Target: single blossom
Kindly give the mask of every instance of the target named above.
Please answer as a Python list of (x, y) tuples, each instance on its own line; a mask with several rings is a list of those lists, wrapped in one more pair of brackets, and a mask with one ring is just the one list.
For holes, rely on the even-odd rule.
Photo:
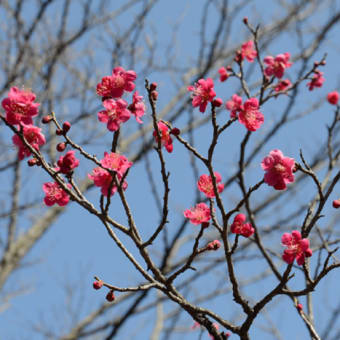
[(323, 76), (323, 72), (319, 71), (320, 70), (316, 70), (315, 69), (314, 74), (311, 80), (307, 85), (309, 87), (309, 91), (311, 91), (316, 87), (320, 88), (321, 86), (322, 88), (323, 83), (325, 80), (325, 78)]
[(257, 56), (257, 52), (254, 48), (254, 44), (252, 40), (249, 41), (244, 43), (241, 48), (241, 53), (242, 59), (246, 58), (249, 62), (253, 62), (254, 60)]
[(274, 89), (276, 93), (277, 92), (284, 91), (291, 86), (291, 83), (289, 79), (286, 79), (279, 81), (275, 87)]
[(264, 117), (262, 113), (258, 110), (259, 108), (259, 103), (257, 99), (258, 98), (251, 98), (247, 100), (246, 100), (243, 106), (243, 110), (241, 110), (238, 116), (238, 118), (239, 122), (245, 126), (249, 131), (256, 131), (261, 126), (264, 121)]
[[(214, 189), (212, 180), (211, 176), (207, 175), (208, 174), (205, 174), (201, 175), (197, 183), (197, 184), (199, 191), (203, 192), (208, 198), (212, 198), (215, 197)], [(221, 176), (218, 172), (214, 172), (214, 173), (216, 180), (217, 191), (220, 193), (222, 192), (224, 188), (224, 184), (219, 182), (223, 181), (222, 180)]]
[[(63, 206), (67, 205), (69, 201), (69, 197), (67, 193), (61, 188), (57, 182), (49, 182), (43, 184), (43, 190), (45, 193), (44, 203), (48, 206), (53, 206), (54, 204), (58, 204), (59, 206)], [(67, 184), (68, 188), (71, 189), (71, 185)]]
[[(39, 147), (45, 144), (46, 140), (45, 141), (45, 137), (41, 132), (41, 128), (39, 128), (33, 125), (29, 124), (30, 125), (22, 125), (22, 129), (23, 135), (26, 140), (32, 147), (38, 151), (39, 151)], [(18, 156), (19, 160), (21, 160), (31, 155), (31, 152), (28, 147), (27, 148), (18, 135), (14, 135), (12, 138), (13, 143), (18, 147)]]
[(212, 102), (212, 101), (216, 95), (215, 91), (214, 90), (214, 84), (212, 79), (210, 78), (205, 79), (201, 79), (196, 83), (192, 86), (188, 86), (188, 90), (193, 92), (193, 96), (192, 103), (193, 107), (199, 107), (200, 112), (204, 113), (206, 109), (208, 102)]
[(141, 119), (140, 119), (145, 113), (146, 108), (144, 103), (143, 101), (143, 97), (139, 95), (138, 91), (135, 91), (133, 95), (133, 103), (129, 105), (128, 109), (129, 109), (131, 113), (135, 116), (136, 121), (141, 124), (143, 123)]
[(301, 233), (297, 230), (293, 230), (291, 234), (289, 233), (284, 233), (281, 240), (282, 244), (286, 247), (282, 256), (282, 258), (285, 262), (289, 264), (293, 263), (296, 258), (298, 265), (303, 265), (305, 262), (305, 257), (309, 257), (312, 256), (312, 251), (309, 247), (309, 241), (306, 237), (302, 239)]
[(75, 151), (73, 150), (69, 151), (63, 156), (60, 156), (60, 157), (57, 163), (58, 167), (57, 171), (59, 171), (64, 174), (68, 174), (72, 172), (74, 168), (78, 167), (79, 165), (79, 161), (75, 156)]
[(339, 93), (337, 91), (333, 91), (333, 92), (328, 93), (327, 98), (328, 102), (333, 105), (337, 105), (339, 100)]
[(227, 80), (229, 76), (229, 75), (225, 67), (221, 67), (218, 71), (218, 72), (220, 75), (220, 81), (223, 82)]
[(8, 123), (12, 125), (21, 123), (26, 124), (33, 124), (32, 118), (38, 114), (38, 109), (39, 103), (34, 103), (36, 96), (34, 93), (28, 90), (21, 90), (16, 87), (11, 87), (7, 98), (3, 99), (2, 106), (6, 112), (6, 119)]
[(230, 100), (226, 102), (226, 109), (232, 112), (230, 113), (231, 118), (235, 118), (242, 109), (243, 111), (242, 98), (236, 94), (234, 94)]
[(117, 98), (121, 97), (124, 93), (124, 91), (131, 92), (134, 90), (135, 86), (134, 81), (137, 77), (136, 72), (132, 70), (127, 71), (121, 67), (117, 67), (112, 70), (112, 75), (110, 76), (103, 77), (101, 83), (97, 84), (97, 94), (103, 97), (113, 98)]
[(294, 177), (293, 170), (295, 165), (295, 161), (293, 158), (285, 157), (281, 151), (277, 149), (270, 151), (268, 156), (264, 158), (261, 164), (263, 170), (265, 171), (264, 180), (269, 186), (273, 186), (277, 190), (285, 190), (287, 183), (291, 183), (294, 182)]
[(130, 117), (130, 112), (127, 108), (127, 103), (125, 100), (121, 99), (116, 100), (112, 99), (108, 99), (103, 102), (103, 106), (107, 109), (99, 112), (98, 113), (98, 120), (104, 123), (107, 123), (107, 129), (110, 131), (117, 131), (119, 128), (121, 123), (126, 122)]
[(254, 229), (250, 223), (245, 223), (246, 220), (246, 216), (245, 215), (240, 213), (236, 215), (233, 222), (231, 226), (231, 232), (235, 234), (239, 234), (245, 237), (249, 237), (253, 234), (255, 230)]
[(282, 78), (284, 74), (286, 68), (289, 68), (292, 64), (293, 63), (289, 62), (290, 57), (290, 53), (286, 52), (287, 53), (277, 55), (275, 58), (271, 56), (268, 56), (264, 58), (264, 62), (267, 66), (264, 71), (265, 75), (269, 77), (273, 75), (278, 78)]
[(128, 161), (128, 159), (123, 155), (121, 155), (117, 153), (110, 153), (104, 152), (104, 157), (101, 161), (101, 165), (107, 169), (114, 171), (115, 171), (121, 176), (123, 176), (127, 170), (131, 167), (133, 163)]
[[(161, 121), (159, 123), (158, 121), (158, 126), (159, 134), (161, 138), (161, 145), (163, 145), (170, 154), (173, 150), (173, 146), (172, 142), (173, 142), (170, 134), (171, 132), (167, 125)], [(158, 138), (157, 133), (155, 130), (153, 133), (154, 139), (155, 137), (156, 142), (158, 142)]]
[(205, 222), (209, 222), (211, 217), (211, 215), (210, 208), (204, 203), (198, 203), (196, 206), (191, 208), (184, 211), (184, 216), (189, 219), (192, 224), (197, 225), (201, 224)]
[[(93, 169), (91, 174), (88, 174), (88, 178), (92, 180), (93, 180), (95, 186), (99, 187), (101, 188), (101, 192), (104, 196), (108, 197), (110, 186), (111, 188), (110, 196), (112, 196), (118, 189), (111, 174), (106, 170), (100, 167), (97, 167)], [(120, 183), (122, 176), (118, 173), (117, 172), (116, 178), (118, 183)], [(126, 181), (124, 181), (122, 186), (123, 190), (126, 190), (127, 186), (128, 186)]]

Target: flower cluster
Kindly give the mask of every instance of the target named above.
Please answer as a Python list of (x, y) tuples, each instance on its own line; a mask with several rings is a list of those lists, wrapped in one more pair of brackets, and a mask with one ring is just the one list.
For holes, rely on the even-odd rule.
[(290, 68), (292, 64), (293, 63), (289, 62), (290, 57), (290, 53), (286, 52), (287, 53), (280, 54), (275, 57), (275, 58), (271, 56), (268, 56), (264, 58), (264, 62), (267, 66), (264, 71), (265, 75), (269, 77), (274, 76), (278, 78), (282, 78), (284, 74), (286, 68)]
[(60, 157), (57, 163), (58, 167), (58, 168), (55, 170), (60, 172), (63, 174), (70, 174), (73, 170), (75, 168), (79, 166), (79, 161), (75, 156), (75, 151), (73, 150), (69, 151), (63, 156), (60, 156)]
[(135, 116), (137, 122), (142, 124), (141, 118), (145, 113), (146, 108), (143, 101), (143, 97), (139, 95), (138, 91), (134, 92), (132, 102), (129, 106), (126, 101), (121, 98), (125, 92), (131, 92), (134, 90), (135, 86), (134, 82), (137, 77), (136, 72), (132, 70), (127, 71), (121, 67), (117, 67), (112, 70), (112, 75), (103, 77), (101, 83), (97, 84), (97, 94), (102, 96), (103, 104), (105, 110), (98, 112), (98, 120), (107, 124), (107, 129), (110, 131), (117, 131), (122, 123), (126, 122), (131, 116), (131, 114)]
[(291, 234), (289, 233), (284, 233), (281, 240), (282, 244), (286, 247), (282, 256), (282, 258), (286, 263), (290, 264), (294, 262), (295, 258), (298, 264), (299, 265), (303, 265), (305, 261), (305, 257), (312, 257), (312, 251), (309, 247), (309, 241), (306, 237), (302, 239), (301, 233), (297, 230), (293, 230)]
[(198, 203), (196, 206), (191, 208), (184, 211), (184, 216), (189, 219), (192, 224), (197, 225), (204, 223), (206, 223), (210, 221), (211, 215), (210, 208), (204, 203)]
[(314, 74), (311, 80), (307, 85), (309, 89), (309, 91), (311, 91), (316, 87), (320, 88), (321, 86), (322, 88), (323, 83), (325, 80), (325, 78), (323, 76), (323, 72), (319, 71), (320, 70), (316, 70), (315, 69)]
[(206, 109), (208, 102), (212, 102), (216, 94), (214, 90), (214, 84), (212, 79), (210, 78), (205, 79), (201, 79), (197, 81), (198, 82), (193, 85), (187, 87), (188, 91), (192, 91), (193, 93), (192, 106), (195, 107), (199, 107), (200, 112), (204, 113)]
[[(101, 193), (105, 196), (109, 196), (109, 190), (111, 187), (110, 196), (114, 194), (118, 189), (116, 183), (117, 182), (119, 186), (122, 178), (126, 172), (132, 165), (125, 156), (114, 153), (109, 154), (105, 152), (104, 157), (101, 161), (101, 165), (105, 168), (97, 167), (93, 169), (91, 174), (88, 174), (89, 179), (93, 180), (95, 186), (101, 187)], [(125, 181), (121, 184), (124, 191), (127, 187), (127, 182)], [(110, 171), (114, 171), (116, 175), (116, 181), (111, 174), (110, 175)]]
[(287, 183), (294, 182), (294, 177), (293, 170), (295, 165), (295, 161), (293, 158), (285, 157), (281, 151), (277, 149), (270, 151), (268, 156), (264, 158), (261, 164), (263, 170), (265, 171), (264, 180), (269, 186), (273, 186), (277, 190), (285, 190)]
[(33, 124), (32, 117), (37, 116), (38, 112), (39, 103), (34, 103), (36, 96), (34, 93), (28, 90), (21, 90), (16, 87), (12, 87), (10, 90), (7, 98), (3, 99), (2, 106), (6, 113), (6, 119), (8, 123), (12, 125), (21, 124)]
[(249, 41), (244, 43), (241, 47), (241, 52), (240, 54), (243, 60), (245, 57), (249, 62), (253, 62), (254, 60), (257, 56), (257, 52), (254, 48), (254, 44), (252, 40)]
[[(46, 140), (45, 141), (45, 137), (41, 132), (41, 128), (39, 128), (31, 124), (27, 125), (22, 124), (22, 135), (31, 146), (38, 151), (39, 151), (39, 147), (45, 144)], [(31, 155), (31, 152), (28, 147), (26, 147), (21, 138), (16, 134), (12, 137), (13, 144), (14, 143), (18, 148), (18, 156), (19, 160), (21, 160)]]
[(246, 217), (245, 215), (240, 213), (236, 215), (232, 224), (230, 228), (231, 232), (235, 234), (239, 234), (245, 237), (249, 237), (253, 234), (255, 230), (254, 229), (250, 223), (245, 223), (246, 219)]
[[(197, 188), (198, 186), (199, 191), (203, 192), (208, 198), (212, 198), (215, 197), (213, 182), (211, 176), (207, 175), (208, 174), (205, 174), (201, 175), (197, 183)], [(224, 184), (219, 182), (223, 181), (222, 180), (221, 176), (218, 172), (214, 172), (214, 173), (216, 180), (216, 184), (218, 193), (222, 192), (224, 188)]]
[(226, 102), (226, 108), (231, 112), (230, 116), (233, 118), (238, 117), (239, 122), (245, 126), (249, 131), (256, 131), (261, 126), (264, 121), (264, 116), (259, 110), (259, 103), (257, 98), (251, 98), (247, 100), (242, 105), (242, 99), (239, 95), (234, 94), (230, 100)]

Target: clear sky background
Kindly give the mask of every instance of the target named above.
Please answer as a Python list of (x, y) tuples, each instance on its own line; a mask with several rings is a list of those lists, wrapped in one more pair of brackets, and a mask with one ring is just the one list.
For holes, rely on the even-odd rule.
[[(108, 237), (102, 225), (85, 211), (71, 203), (66, 212), (30, 253), (24, 261), (28, 263), (38, 261), (37, 265), (27, 267), (14, 274), (7, 283), (6, 289), (25, 287), (26, 292), (11, 300), (11, 306), (0, 316), (0, 340), (47, 339), (38, 335), (33, 326), (41, 321), (60, 334), (60, 329), (73, 323), (64, 312), (67, 295), (62, 287), (67, 284), (75, 295), (79, 320), (95, 308), (105, 298), (106, 290), (95, 292), (92, 288), (93, 274), (117, 286), (134, 286), (141, 278)], [(247, 178), (249, 185), (258, 182), (263, 174), (260, 165), (260, 160), (274, 148), (281, 149), (285, 155), (298, 159), (301, 146), (306, 155), (312, 155), (326, 135), (325, 125), (332, 120), (332, 109), (325, 101), (326, 94), (339, 87), (339, 46), (335, 44), (340, 31), (339, 25), (329, 33), (329, 41), (316, 55), (316, 60), (328, 51), (327, 64), (324, 68), (326, 81), (323, 87), (312, 92), (301, 90), (296, 114), (303, 110), (305, 103), (322, 103), (317, 109), (301, 119), (286, 125), (267, 146), (262, 155), (254, 160), (254, 167)], [(154, 7), (148, 20), (148, 34), (158, 42), (157, 56), (161, 62), (174, 35), (174, 27), (178, 27), (176, 34), (176, 59), (183, 65), (189, 65), (191, 59), (197, 55), (199, 46), (199, 25), (204, 2), (200, 0), (167, 1), (162, 0)], [(169, 227), (178, 225), (182, 218), (182, 211), (193, 204), (196, 179), (192, 177), (187, 152), (175, 141), (173, 154), (165, 155), (171, 174), (170, 220)], [(145, 235), (149, 235), (158, 219), (154, 202), (151, 198), (143, 164), (136, 164), (131, 170), (128, 177), (129, 187), (126, 193), (138, 224)], [(254, 1), (242, 10), (237, 24), (232, 29), (232, 40), (230, 44), (235, 46), (245, 41), (250, 35), (240, 19), (247, 15), (251, 23), (267, 24), (274, 17), (280, 17), (280, 12), (272, 1)], [(239, 143), (245, 134), (244, 127), (235, 124), (218, 148), (214, 167), (224, 176), (233, 173), (237, 165), (235, 161)], [(271, 319), (284, 334), (284, 339), (307, 339), (307, 333), (291, 304), (289, 300), (281, 297), (282, 309), (274, 309)], [(117, 338), (122, 339), (149, 339), (155, 317), (155, 309), (133, 322), (125, 324)], [(316, 295), (316, 303), (324, 303), (326, 309), (339, 300), (338, 287), (338, 275), (333, 273), (330, 282), (321, 284)], [(264, 106), (265, 123), (253, 138), (253, 143), (263, 136), (275, 120), (275, 116), (287, 102), (287, 98), (279, 98)], [(159, 83), (159, 109), (164, 106), (175, 90), (164, 73), (153, 72), (148, 78)], [(269, 46), (261, 55), (274, 55), (288, 51), (293, 55), (297, 52), (296, 42), (292, 41), (288, 32), (282, 39)], [(224, 316), (234, 318), (231, 296), (227, 295), (222, 299), (214, 299), (204, 304)], [(99, 67), (94, 71), (99, 75), (97, 82), (104, 76), (110, 74), (113, 65), (105, 53), (94, 51)], [(221, 85), (216, 85), (217, 96), (226, 101), (239, 89), (236, 79)], [(260, 328), (268, 326), (268, 320), (260, 316), (254, 335), (254, 339), (269, 340), (273, 338)], [(198, 129), (197, 148), (204, 151), (211, 134), (209, 127)], [(249, 286), (245, 292), (259, 298), (275, 281), (268, 280), (260, 286)], [(192, 296), (197, 289), (209, 290), (214, 283), (217, 287), (221, 282), (213, 282), (214, 276), (208, 275), (193, 287)], [(114, 196), (111, 211), (114, 217), (125, 222), (118, 199)], [(92, 148), (100, 156), (109, 149), (109, 137)], [(243, 267), (237, 268), (240, 275), (258, 271), (256, 265), (243, 263)], [(312, 20), (325, 21), (331, 13), (331, 9), (326, 8), (315, 14)], [(198, 339), (199, 331), (190, 333), (178, 334), (172, 338)], [(189, 316), (183, 316), (180, 323), (184, 330), (190, 328), (193, 322)], [(309, 186), (304, 193), (296, 193), (296, 202), (300, 203), (312, 192)], [(99, 201), (99, 188), (93, 188), (87, 197), (94, 202)], [(48, 181), (47, 175), (35, 173), (32, 182), (41, 183)], [(209, 34), (213, 35), (216, 23), (212, 14), (208, 18)], [(236, 186), (222, 196), (228, 203), (237, 191)], [(75, 173), (84, 177), (93, 166), (85, 165)], [(121, 17), (117, 25), (123, 28), (130, 23), (131, 17)], [(325, 322), (321, 309), (317, 309), (316, 325)], [(155, 176), (159, 176), (159, 168), (156, 157), (152, 156), (151, 160), (155, 170)], [(274, 211), (275, 217), (282, 217), (290, 206)], [(259, 197), (266, 195), (272, 190), (268, 187), (259, 189)], [(144, 95), (143, 79), (139, 77), (137, 89)], [(42, 197), (38, 187), (28, 187), (28, 191)], [(76, 104), (71, 102), (65, 110), (71, 116)], [(295, 65), (286, 72), (293, 81)], [(112, 9), (125, 1), (109, 1)], [(135, 64), (137, 75), (143, 66), (142, 61)], [(93, 124), (100, 124), (93, 111)], [(74, 24), (80, 17), (74, 9)], [(268, 215), (265, 223), (271, 223), (274, 217)], [(277, 241), (278, 253), (282, 250), (279, 237)], [(60, 11), (60, 3), (49, 10)], [(128, 68), (130, 63), (127, 59), (122, 66)], [(130, 123), (131, 129), (137, 129), (137, 124)], [(207, 172), (200, 165), (201, 174)], [(78, 44), (87, 44), (86, 38)], [(299, 225), (301, 219), (291, 222)], [(28, 19), (31, 12), (28, 6), (27, 11)], [(116, 316), (119, 311), (108, 312)], [(203, 339), (209, 339), (205, 332)], [(195, 109), (194, 115), (201, 114)], [(191, 232), (198, 231), (192, 226)], [(152, 301), (155, 294), (147, 300)], [(144, 120), (149, 121), (150, 115)]]

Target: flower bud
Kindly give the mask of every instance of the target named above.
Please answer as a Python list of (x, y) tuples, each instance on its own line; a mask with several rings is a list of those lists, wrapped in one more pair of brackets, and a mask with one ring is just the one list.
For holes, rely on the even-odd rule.
[(151, 97), (155, 102), (157, 100), (158, 96), (158, 92), (154, 90), (154, 91), (151, 92)]
[(38, 159), (34, 158), (30, 159), (27, 161), (28, 166), (33, 167), (31, 166), (40, 165), (39, 163), (40, 163)]
[(103, 285), (103, 281), (101, 280), (97, 280), (93, 282), (93, 287), (95, 290), (99, 290)]
[(66, 120), (63, 124), (63, 132), (66, 133), (70, 130), (71, 126), (71, 125), (72, 124), (67, 121)]
[(243, 22), (246, 26), (248, 23), (248, 17), (244, 17), (243, 20)]
[(60, 136), (64, 134), (63, 130), (59, 129), (56, 130), (56, 135)]
[(110, 302), (114, 301), (115, 299), (114, 291), (112, 290), (111, 290), (107, 293), (106, 297), (106, 300)]
[(42, 123), (44, 124), (47, 124), (51, 122), (53, 118), (51, 115), (46, 115), (48, 116), (44, 116), (42, 119)]
[(214, 99), (212, 103), (214, 105), (212, 106), (219, 107), (223, 104), (223, 102), (221, 98), (218, 98)]
[(56, 148), (58, 152), (62, 152), (64, 151), (66, 147), (66, 143), (62, 142), (62, 143), (57, 144)]
[(213, 241), (209, 243), (208, 242), (207, 249), (208, 250), (218, 250), (221, 246), (221, 245), (220, 241), (216, 240)]
[(157, 90), (156, 89), (158, 85), (156, 82), (152, 82), (154, 83), (151, 83), (150, 88), (151, 91)]
[(174, 128), (169, 132), (172, 134), (176, 136), (178, 136), (180, 134), (180, 130), (178, 128)]
[(336, 200), (334, 200), (332, 204), (335, 209), (338, 209), (340, 206), (340, 199)]
[(299, 303), (299, 305), (298, 303), (296, 307), (299, 312), (302, 312), (303, 311), (303, 307), (302, 304)]

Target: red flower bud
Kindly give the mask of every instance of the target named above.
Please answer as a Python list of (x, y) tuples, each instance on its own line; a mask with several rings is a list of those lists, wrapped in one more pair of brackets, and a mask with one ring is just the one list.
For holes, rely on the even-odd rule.
[(174, 128), (169, 132), (172, 134), (176, 136), (178, 136), (180, 134), (180, 130), (178, 128)]
[(59, 129), (56, 130), (56, 135), (60, 136), (64, 134), (63, 130)]
[(93, 288), (96, 290), (100, 289), (103, 285), (103, 281), (101, 280), (97, 280), (93, 282)]
[(115, 299), (114, 291), (112, 290), (111, 290), (107, 293), (106, 297), (106, 300), (110, 302), (114, 301)]
[(336, 200), (334, 200), (333, 203), (332, 202), (334, 208), (337, 209), (340, 207), (340, 199)]
[(302, 312), (303, 311), (303, 307), (302, 304), (299, 303), (299, 305), (298, 303), (296, 307), (299, 312)]
[(208, 250), (218, 250), (221, 246), (221, 245), (220, 241), (216, 240), (213, 241), (209, 243), (208, 242), (207, 249)]
[(212, 106), (219, 107), (223, 104), (223, 102), (221, 98), (218, 98), (214, 99), (212, 103), (214, 105)]
[(62, 142), (62, 143), (57, 144), (56, 148), (58, 152), (62, 152), (64, 151), (66, 147), (66, 143)]
[(70, 130), (71, 126), (71, 124), (67, 121), (66, 120), (63, 124), (63, 132), (66, 133)]
[(48, 116), (44, 116), (42, 119), (42, 123), (44, 124), (47, 124), (51, 122), (53, 118), (52, 117), (51, 115), (46, 115)]
[(155, 102), (157, 100), (158, 96), (158, 92), (154, 90), (154, 91), (151, 92), (151, 97)]
[(38, 159), (34, 158), (30, 159), (27, 161), (28, 166), (33, 167), (31, 166), (39, 165), (39, 163), (40, 163)]
[(156, 82), (152, 82), (154, 83), (151, 83), (150, 88), (151, 91), (157, 90), (156, 89), (158, 85)]
[(248, 17), (244, 17), (243, 19), (243, 23), (247, 25), (248, 23)]

